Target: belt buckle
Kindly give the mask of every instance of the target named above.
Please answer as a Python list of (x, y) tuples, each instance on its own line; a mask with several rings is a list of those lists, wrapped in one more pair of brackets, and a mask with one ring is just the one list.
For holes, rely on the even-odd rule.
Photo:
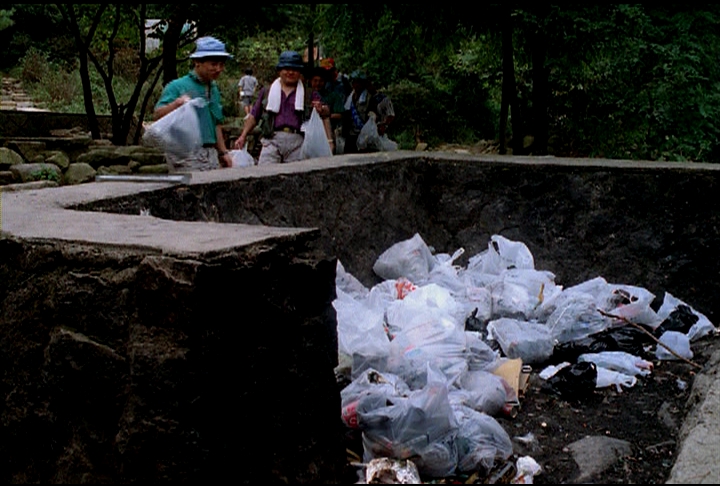
[(292, 133), (292, 129), (288, 127), (283, 127), (282, 130), (283, 131), (287, 133)]

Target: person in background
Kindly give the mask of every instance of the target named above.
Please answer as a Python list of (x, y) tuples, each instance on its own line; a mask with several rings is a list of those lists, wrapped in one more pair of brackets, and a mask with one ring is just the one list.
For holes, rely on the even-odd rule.
[(339, 72), (333, 58), (325, 58), (320, 61), (320, 66), (327, 71), (327, 80), (324, 92), (324, 97), (330, 108), (330, 120), (333, 131), (339, 131), (342, 125), (342, 114), (344, 110), (345, 101), (352, 90), (350, 81), (347, 75)]
[(309, 77), (310, 86), (312, 90), (312, 99), (313, 105), (321, 116), (330, 148), (333, 153), (335, 152), (334, 147), (333, 131), (331, 125), (330, 119), (331, 113), (331, 108), (327, 99), (328, 96), (332, 96), (335, 94), (326, 92), (327, 70), (321, 67), (316, 67), (311, 70)]
[(374, 79), (369, 78), (367, 88), (368, 92), (372, 98), (372, 103), (376, 106), (377, 124), (379, 136), (382, 136), (386, 134), (389, 127), (395, 119), (395, 113), (392, 102), (389, 96), (382, 92), (378, 91)]
[[(343, 113), (343, 134), (345, 138), (345, 153), (356, 153), (360, 151), (356, 144), (361, 130), (369, 118), (370, 113), (374, 113), (379, 134), (381, 138), (387, 131), (387, 127), (395, 120), (395, 113), (390, 98), (376, 89), (371, 80), (364, 72), (357, 70), (352, 73), (350, 77), (353, 90), (346, 100)], [(361, 151), (372, 151), (367, 148)]]
[(295, 51), (285, 51), (280, 54), (276, 69), (279, 75), (270, 86), (261, 90), (245, 122), (242, 132), (235, 142), (235, 148), (240, 149), (245, 145), (248, 136), (256, 126), (260, 125), (262, 146), (258, 160), (258, 165), (291, 162), (301, 160), (301, 149), (304, 138), (301, 129), (303, 123), (309, 119), (312, 109), (321, 109), (321, 103), (312, 101), (312, 90), (304, 86), (302, 75), (305, 66), (301, 55)]
[(202, 97), (207, 102), (201, 107), (196, 107), (203, 145), (200, 151), (186, 158), (179, 158), (171, 154), (165, 154), (171, 172), (203, 171), (232, 166), (232, 160), (227, 150), (221, 126), (224, 121), (220, 92), (216, 81), (225, 69), (226, 60), (231, 59), (232, 55), (226, 52), (224, 43), (213, 37), (200, 37), (196, 42), (196, 49), (190, 56), (193, 63), (193, 69), (183, 77), (173, 80), (165, 86), (154, 110), (154, 121), (159, 120), (192, 99)]
[(247, 68), (238, 83), (238, 94), (241, 106), (242, 107), (246, 117), (249, 115), (258, 84), (257, 78), (253, 75), (253, 71), (251, 68)]

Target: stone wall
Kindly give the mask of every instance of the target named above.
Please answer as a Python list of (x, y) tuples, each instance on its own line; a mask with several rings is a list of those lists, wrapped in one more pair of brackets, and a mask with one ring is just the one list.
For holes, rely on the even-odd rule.
[[(42, 111), (29, 111), (0, 110), (0, 134), (4, 137), (50, 137), (55, 130), (77, 129), (89, 134), (89, 126), (86, 114), (79, 114), (57, 113)], [(100, 132), (109, 139), (112, 132), (112, 118), (108, 115), (97, 115)], [(136, 120), (129, 134), (134, 135), (137, 122)], [(132, 143), (129, 138), (128, 143)]]
[(7, 482), (177, 482), (230, 480), (308, 483), (343, 482), (344, 453), (339, 412), (339, 392), (333, 375), (337, 347), (333, 307), (336, 259), (368, 286), (377, 281), (371, 265), (391, 245), (418, 232), (438, 252), (452, 252), (463, 246), (466, 258), (486, 248), (493, 233), (526, 243), (534, 256), (536, 268), (555, 272), (557, 284), (568, 286), (596, 276), (649, 289), (661, 298), (667, 290), (716, 322), (720, 321), (719, 283), (720, 200), (716, 195), (718, 168), (712, 165), (516, 157), (471, 157), (399, 152), (314, 159), (297, 163), (196, 173), (189, 185), (95, 183), (2, 195), (3, 226), (0, 238), (0, 292), (5, 296), (0, 314), (0, 392), (6, 405), (0, 412), (0, 478)]
[(335, 261), (316, 252), (312, 232), (304, 238), (271, 241), (215, 257), (181, 258), (129, 249), (104, 250), (90, 245), (67, 245), (55, 242), (34, 242), (5, 238), (0, 240), (0, 287), (2, 295), (0, 392), (4, 400), (0, 441), (0, 478), (7, 483), (194, 483), (269, 482), (334, 483), (341, 479), (344, 457), (338, 411), (340, 406), (333, 371), (338, 357), (333, 306)]
[(157, 148), (141, 146), (114, 146), (104, 141), (93, 141), (87, 136), (69, 136), (67, 137), (29, 137), (0, 138), (0, 189), (4, 191), (23, 189), (27, 189), (29, 184), (44, 182), (53, 187), (64, 185), (73, 185), (95, 181), (96, 175), (168, 174), (168, 167), (163, 152)]

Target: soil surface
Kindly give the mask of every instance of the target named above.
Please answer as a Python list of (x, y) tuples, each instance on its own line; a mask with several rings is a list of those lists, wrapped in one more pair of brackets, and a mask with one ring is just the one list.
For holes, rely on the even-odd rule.
[[(531, 456), (543, 470), (532, 479), (535, 484), (665, 484), (677, 454), (680, 428), (689, 409), (689, 399), (694, 378), (699, 369), (684, 360), (660, 361), (655, 358), (653, 349), (642, 357), (655, 365), (649, 376), (639, 376), (635, 386), (618, 391), (614, 386), (593, 390), (587, 394), (561, 394), (539, 375), (546, 365), (534, 366), (526, 390), (515, 417), (496, 417), (513, 440), (513, 455), (506, 462), (498, 463), (490, 475), (471, 477), (466, 475), (441, 479), (421, 478), (423, 482), (441, 484), (508, 483), (507, 479), (498, 478), (501, 469), (511, 462), (513, 467), (520, 456)], [(572, 444), (588, 436), (605, 437), (627, 442), (632, 452), (596, 474), (582, 476), (582, 469), (574, 457)], [(720, 337), (709, 336), (692, 343), (693, 357), (690, 361), (701, 367), (720, 347)], [(347, 448), (351, 452), (362, 458), (362, 446), (356, 437), (348, 436)], [(358, 481), (358, 467), (348, 466), (348, 479)]]

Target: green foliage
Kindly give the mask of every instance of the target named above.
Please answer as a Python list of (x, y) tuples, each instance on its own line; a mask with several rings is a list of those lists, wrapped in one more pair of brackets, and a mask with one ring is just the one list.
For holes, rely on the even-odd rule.
[(374, 5), (352, 4), (334, 4), (321, 6), (319, 24), (323, 29), (322, 41), (327, 56), (334, 57), (340, 69), (349, 72), (358, 68), (365, 70), (392, 99), (397, 116), (392, 128), (391, 138), (413, 141), (412, 146), (421, 141), (433, 144), (443, 142), (461, 142), (494, 137), (497, 116), (492, 93), (498, 80), (492, 76), (497, 70), (484, 43), (469, 30), (459, 27), (457, 17), (436, 6), (413, 4), (392, 4)]
[(73, 113), (80, 113), (84, 111), (82, 104), (82, 93), (80, 87), (79, 75), (75, 72), (70, 72), (48, 60), (47, 54), (40, 52), (32, 47), (21, 60), (17, 75), (22, 82), (25, 89), (35, 101), (47, 109), (60, 112)]
[[(85, 112), (80, 76), (77, 70), (68, 71), (64, 67), (49, 61), (47, 55), (38, 51), (33, 48), (21, 59), (17, 74), (22, 82), (24, 88), (35, 101), (45, 108), (55, 112), (64, 113), (81, 113)], [(111, 111), (103, 81), (98, 73), (91, 70), (90, 74), (92, 87), (93, 101), (97, 115), (110, 115)], [(130, 96), (137, 80), (132, 76), (125, 77), (119, 76), (114, 78), (113, 83), (114, 91), (120, 99), (125, 99)]]
[[(518, 104), (509, 121), (531, 136), (535, 116), (548, 117), (552, 154), (561, 155), (661, 160), (720, 162), (720, 63), (720, 38), (715, 32), (720, 19), (719, 5), (573, 4), (517, 4), (512, 11), (515, 79)], [(310, 32), (320, 44), (322, 57), (334, 57), (340, 70), (346, 73), (362, 67), (392, 99), (397, 117), (389, 135), (404, 148), (411, 148), (419, 141), (434, 143), (469, 143), (497, 136), (502, 78), (499, 32), (501, 4), (485, 4), (483, 16), (471, 16), (468, 10), (452, 5), (408, 4), (150, 4), (150, 18), (168, 18), (173, 14), (196, 22), (199, 35), (215, 35), (225, 41), (236, 58), (229, 62), (219, 82), (226, 117), (238, 116), (236, 83), (248, 66), (265, 86), (275, 78), (277, 57), (282, 50), (291, 49), (304, 52)], [(50, 110), (84, 112), (79, 90), (77, 50), (54, 4), (11, 4), (0, 12), (0, 42), (7, 48), (0, 55), (0, 64), (21, 65), (23, 82)], [(91, 52), (100, 60), (114, 53), (112, 87), (119, 103), (130, 97), (138, 74), (138, 5), (111, 4), (105, 8)], [(533, 61), (539, 32), (547, 39), (548, 113), (534, 109)], [(98, 114), (110, 114), (112, 108), (101, 76), (91, 68), (93, 103)], [(101, 4), (76, 4), (81, 27), (86, 27)], [(161, 91), (157, 86), (150, 97), (151, 108)], [(117, 32), (112, 29), (116, 12), (121, 17)], [(179, 60), (190, 51), (191, 44), (178, 52)], [(2, 30), (4, 18), (15, 22)], [(177, 69), (182, 76), (189, 66)]]
[(8, 10), (0, 9), (0, 31), (5, 29), (13, 25), (14, 21), (12, 18), (14, 11), (12, 8)]
[(548, 31), (554, 33), (549, 62), (552, 91), (551, 119), (557, 142), (557, 154), (657, 160), (720, 162), (720, 131), (716, 121), (720, 113), (720, 92), (717, 80), (720, 74), (717, 58), (720, 53), (720, 40), (713, 30), (720, 18), (720, 11), (715, 5), (697, 9), (651, 7), (635, 4), (556, 9), (550, 17)]
[(68, 31), (61, 26), (59, 12), (53, 4), (9, 4), (12, 8), (12, 25), (0, 31), (0, 45), (4, 46), (0, 54), (0, 68), (8, 70), (16, 66), (20, 59), (32, 48), (47, 53), (49, 59), (58, 64), (69, 67), (74, 66), (77, 54), (74, 48), (72, 37), (68, 35)]
[(21, 60), (21, 72), (22, 80), (29, 83), (37, 83), (44, 79), (50, 71), (51, 67), (49, 63), (46, 55), (34, 48), (30, 48), (25, 56)]
[(59, 183), (60, 179), (56, 172), (46, 167), (32, 172), (30, 175), (33, 180), (44, 180), (53, 181)]

